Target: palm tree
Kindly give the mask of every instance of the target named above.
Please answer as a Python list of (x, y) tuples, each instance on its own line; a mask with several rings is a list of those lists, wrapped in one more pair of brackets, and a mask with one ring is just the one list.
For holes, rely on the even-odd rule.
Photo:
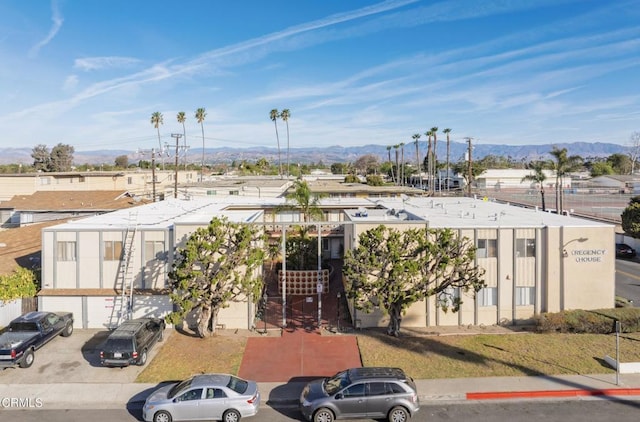
[(451, 130), (450, 128), (446, 128), (442, 130), (444, 134), (446, 134), (447, 138), (446, 151), (446, 175), (447, 191), (449, 190), (450, 180), (449, 170), (450, 164), (450, 134)]
[(556, 173), (556, 207), (558, 215), (563, 213), (563, 190), (561, 185), (563, 178), (571, 172), (576, 170), (581, 166), (583, 159), (579, 156), (576, 155), (572, 156), (567, 156), (567, 149), (565, 148), (560, 149), (554, 146), (550, 154), (555, 158), (555, 162), (553, 164), (553, 168)]
[(186, 115), (184, 111), (180, 111), (177, 115), (177, 121), (182, 124), (183, 128), (183, 137), (184, 143), (183, 141), (184, 155), (184, 161), (185, 171), (187, 167), (187, 163), (186, 150), (187, 152), (186, 143), (186, 129), (185, 127)]
[(401, 186), (404, 186), (405, 184), (405, 171), (404, 152), (404, 142), (400, 142), (401, 152)]
[(437, 178), (437, 185), (433, 188), (437, 187), (439, 191), (440, 189), (440, 179), (438, 174), (437, 155), (437, 135), (438, 127), (432, 127), (431, 130), (434, 139), (433, 146), (433, 167), (432, 165), (434, 184), (435, 184)]
[(279, 174), (282, 179), (282, 173), (281, 156), (279, 138), (277, 126), (277, 120), (280, 116), (280, 115), (277, 109), (272, 109), (270, 112), (270, 118), (274, 123), (277, 140), (278, 155), (279, 173)]
[(394, 182), (395, 184), (395, 180), (394, 173), (393, 164), (391, 160), (390, 149), (391, 151), (392, 146), (387, 146), (386, 148), (388, 152), (388, 160), (391, 166), (391, 174), (392, 182)]
[(432, 168), (433, 161), (432, 156), (432, 131), (428, 131), (424, 133), (428, 138), (428, 149), (426, 157), (427, 163), (427, 168), (428, 186), (429, 192), (433, 192)]
[(287, 171), (286, 169), (287, 179), (289, 176), (289, 171), (290, 167), (289, 158), (289, 131), (288, 120), (291, 114), (289, 109), (283, 109), (281, 113), (280, 112), (280, 117), (282, 120), (286, 122), (287, 134)]
[(201, 164), (200, 181), (203, 181), (204, 164), (205, 158), (205, 143), (204, 130), (203, 123), (207, 114), (205, 108), (198, 108), (195, 113), (195, 117), (197, 121), (201, 126), (202, 136), (202, 155)]
[[(152, 113), (151, 118), (151, 122), (157, 130), (159, 145), (159, 153), (164, 157), (162, 153), (162, 147), (159, 129), (159, 126), (163, 124), (163, 114), (158, 111)], [(163, 171), (164, 169), (164, 159), (163, 157), (162, 161)]]
[(420, 188), (422, 188), (422, 182), (421, 171), (419, 161), (419, 146), (418, 141), (421, 136), (419, 133), (412, 135), (412, 139), (413, 138), (415, 142), (416, 152), (416, 162), (417, 166), (416, 166), (420, 183)]
[(396, 182), (396, 185), (398, 185), (400, 180), (400, 173), (398, 165), (398, 149), (400, 145), (398, 144), (397, 144), (393, 146), (393, 147), (395, 151), (396, 170), (396, 172), (398, 175)]
[(543, 184), (547, 177), (543, 171), (548, 164), (543, 161), (537, 161), (531, 163), (530, 167), (533, 173), (525, 176), (521, 179), (521, 182), (527, 181), (531, 181), (535, 183), (540, 186), (541, 202), (542, 207), (542, 211), (546, 211), (545, 199), (544, 194), (544, 184)]

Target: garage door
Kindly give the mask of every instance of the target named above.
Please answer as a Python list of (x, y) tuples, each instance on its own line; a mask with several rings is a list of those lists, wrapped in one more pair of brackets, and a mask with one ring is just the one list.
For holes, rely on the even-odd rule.
[(117, 321), (117, 313), (119, 309), (114, 310), (114, 299), (118, 309), (120, 298), (118, 295), (117, 300), (112, 296), (93, 296), (95, 297), (88, 296), (86, 300), (87, 307), (86, 311), (87, 319), (87, 328), (101, 328), (99, 329), (111, 328), (110, 322), (113, 314), (113, 322)]
[(69, 297), (61, 296), (39, 296), (39, 310), (51, 312), (72, 312), (74, 317), (74, 328), (84, 328), (82, 322), (82, 297), (76, 296)]

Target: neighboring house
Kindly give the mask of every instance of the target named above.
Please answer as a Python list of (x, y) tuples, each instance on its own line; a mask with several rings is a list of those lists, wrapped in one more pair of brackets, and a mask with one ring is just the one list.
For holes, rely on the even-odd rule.
[[(478, 189), (492, 190), (513, 189), (534, 189), (540, 187), (538, 183), (522, 179), (528, 175), (533, 175), (535, 171), (528, 169), (487, 169), (475, 178)], [(555, 172), (551, 170), (544, 170), (543, 172), (546, 176), (543, 187), (547, 190), (553, 190), (556, 184)], [(565, 177), (560, 182), (563, 188), (571, 188), (571, 177)]]
[[(220, 176), (213, 176), (204, 182), (192, 183), (186, 183), (179, 186), (178, 191), (178, 199), (205, 198), (235, 196), (247, 196), (259, 198), (274, 198), (281, 197), (293, 183), (291, 179), (285, 179), (278, 176), (242, 176), (238, 177)], [(174, 197), (174, 191), (172, 186), (165, 188), (165, 197), (168, 198)]]
[(66, 218), (76, 218), (101, 214), (119, 209), (134, 207), (149, 201), (125, 191), (96, 190), (98, 191), (41, 191), (28, 195), (17, 195), (9, 200), (0, 203), (0, 224), (4, 227), (17, 227), (29, 224)]
[[(330, 198), (322, 200), (320, 206), (329, 220), (321, 224), (325, 257), (338, 257), (356, 244), (359, 234), (380, 224), (401, 228), (412, 227), (451, 228), (473, 240), (478, 247), (477, 264), (486, 269), (486, 287), (476, 297), (465, 297), (461, 312), (455, 314), (437, 309), (435, 297), (412, 306), (403, 320), (403, 326), (422, 327), (444, 325), (503, 324), (529, 320), (541, 312), (554, 312), (569, 309), (596, 309), (614, 307), (615, 269), (614, 226), (585, 220), (469, 198), (385, 197), (368, 198)], [(129, 283), (119, 277), (126, 245), (131, 245), (131, 304), (134, 316), (152, 315), (160, 317), (173, 309), (167, 295), (168, 273), (173, 261), (174, 250), (196, 227), (205, 227), (214, 216), (225, 216), (235, 221), (263, 225), (272, 238), (278, 239), (283, 228), (302, 222), (300, 213), (279, 211), (284, 203), (282, 198), (221, 197), (212, 199), (167, 200), (45, 228), (42, 235), (42, 290), (39, 294), (40, 310), (69, 310), (75, 312), (77, 327), (93, 328), (112, 326), (128, 306), (129, 297), (121, 295)], [(219, 322), (229, 328), (252, 329), (256, 305), (245, 301), (221, 310)], [(379, 311), (366, 316), (352, 310), (352, 317), (359, 320), (361, 327), (387, 325), (386, 317)]]
[[(176, 175), (174, 171), (155, 170), (155, 184), (152, 170), (136, 170), (110, 171), (60, 172), (23, 173), (15, 174), (0, 174), (0, 201), (6, 201), (17, 195), (29, 195), (42, 191), (104, 191), (102, 190), (129, 192), (134, 195), (152, 199), (154, 187), (157, 194), (163, 192), (165, 188), (175, 186)], [(190, 183), (198, 179), (198, 172), (181, 170), (177, 172), (178, 184)]]
[(590, 179), (585, 187), (602, 190), (604, 189), (618, 193), (640, 193), (640, 177), (635, 175), (603, 175)]
[(311, 192), (322, 197), (333, 198), (373, 198), (409, 196), (421, 196), (425, 194), (422, 190), (409, 186), (395, 186), (391, 185), (377, 186), (372, 186), (365, 183), (346, 183), (334, 180), (314, 180), (307, 182)]

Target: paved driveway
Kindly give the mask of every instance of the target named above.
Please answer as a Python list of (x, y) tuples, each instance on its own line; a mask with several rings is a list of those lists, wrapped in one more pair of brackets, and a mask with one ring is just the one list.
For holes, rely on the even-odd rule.
[[(0, 384), (44, 384), (67, 383), (129, 383), (134, 381), (138, 374), (146, 367), (132, 366), (124, 368), (109, 368), (100, 366), (99, 351), (99, 346), (110, 332), (96, 329), (76, 329), (70, 337), (63, 337), (59, 336), (35, 352), (35, 361), (30, 368), (23, 369), (18, 367), (14, 368), (0, 369)], [(147, 366), (155, 355), (165, 342), (160, 342), (153, 347), (147, 361)], [(169, 329), (165, 331), (165, 339), (173, 331)]]

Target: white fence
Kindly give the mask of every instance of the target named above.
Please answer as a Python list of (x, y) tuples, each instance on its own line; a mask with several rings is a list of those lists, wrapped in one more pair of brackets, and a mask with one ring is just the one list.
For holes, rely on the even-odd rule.
[(6, 302), (0, 301), (0, 327), (4, 327), (8, 325), (12, 320), (21, 315), (22, 311), (22, 299), (16, 299), (11, 301)]

